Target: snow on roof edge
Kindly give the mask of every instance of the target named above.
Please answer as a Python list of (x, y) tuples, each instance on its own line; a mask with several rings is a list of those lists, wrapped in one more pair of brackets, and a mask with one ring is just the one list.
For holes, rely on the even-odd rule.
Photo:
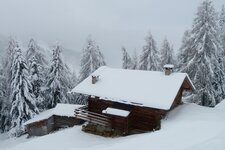
[(186, 73), (185, 72), (186, 76), (186, 79), (187, 77), (188, 81), (190, 84), (194, 93), (196, 91), (196, 89), (188, 74)]

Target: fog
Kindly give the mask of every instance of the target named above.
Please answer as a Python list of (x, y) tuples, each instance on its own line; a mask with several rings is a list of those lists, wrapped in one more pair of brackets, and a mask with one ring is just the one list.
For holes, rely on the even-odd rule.
[[(132, 55), (133, 51), (136, 50), (139, 54), (144, 43), (144, 38), (150, 30), (157, 41), (157, 46), (160, 47), (162, 40), (167, 37), (176, 50), (179, 48), (182, 36), (186, 29), (190, 28), (198, 6), (201, 1), (199, 0), (171, 0), (167, 1), (163, 0), (0, 0), (0, 35), (8, 37), (9, 36), (15, 37), (25, 43), (32, 37), (45, 42), (51, 45), (58, 41), (64, 46), (75, 51), (81, 51), (85, 44), (86, 39), (88, 35), (92, 35), (103, 52), (109, 66), (117, 67), (121, 67), (121, 46), (125, 46)], [(216, 9), (219, 10), (224, 2), (221, 0), (213, 0)]]

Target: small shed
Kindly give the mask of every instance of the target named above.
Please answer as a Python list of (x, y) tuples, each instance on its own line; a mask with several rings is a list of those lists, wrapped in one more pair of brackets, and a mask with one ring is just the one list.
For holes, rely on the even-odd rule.
[[(161, 125), (161, 120), (168, 112), (182, 103), (182, 95), (183, 91), (194, 91), (195, 88), (190, 79), (186, 73), (176, 73), (171, 70), (173, 69), (170, 64), (165, 70), (165, 72), (118, 69), (110, 68), (105, 66), (101, 67), (72, 90), (74, 92), (89, 95), (87, 109), (85, 110), (78, 109), (74, 112), (76, 117), (87, 121), (91, 124), (99, 125), (103, 127), (111, 128), (113, 130), (117, 130), (126, 135), (137, 132), (142, 132), (156, 130), (160, 129)], [(92, 81), (94, 76), (98, 76), (98, 80)]]
[(79, 125), (83, 123), (84, 121), (80, 119), (74, 117), (74, 110), (79, 108), (83, 106), (82, 105), (66, 104), (57, 104), (56, 107), (40, 113), (33, 118), (24, 123), (26, 130), (29, 136), (42, 136), (50, 133), (50, 132), (58, 130), (60, 128), (71, 127), (75, 125)]

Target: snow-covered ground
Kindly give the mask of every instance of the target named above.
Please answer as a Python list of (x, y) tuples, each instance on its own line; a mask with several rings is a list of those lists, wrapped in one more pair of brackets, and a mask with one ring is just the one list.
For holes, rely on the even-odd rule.
[(158, 131), (148, 133), (116, 138), (105, 138), (103, 137), (85, 133), (81, 131), (81, 126), (77, 126), (59, 131), (42, 137), (35, 137), (27, 139), (26, 140), (26, 136), (18, 138), (8, 138), (6, 134), (0, 135), (0, 150), (38, 150), (42, 149), (67, 150), (72, 150), (87, 149), (93, 150), (98, 149), (103, 150), (108, 149), (106, 150), (124, 149), (122, 150), (143, 149), (168, 150), (225, 150), (225, 101), (220, 104), (214, 108), (209, 108), (198, 106), (194, 104), (185, 104), (177, 108), (170, 113), (162, 122), (162, 129)]

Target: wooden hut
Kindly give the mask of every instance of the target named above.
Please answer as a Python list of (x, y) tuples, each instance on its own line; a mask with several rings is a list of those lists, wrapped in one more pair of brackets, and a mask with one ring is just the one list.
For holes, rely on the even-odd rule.
[[(101, 67), (86, 79), (74, 88), (72, 92), (80, 93), (89, 95), (87, 109), (76, 109), (75, 113), (75, 117), (85, 120), (89, 122), (87, 126), (92, 126), (90, 130), (95, 131), (99, 129), (104, 136), (104, 128), (107, 132), (108, 135), (113, 134), (112, 131), (118, 131), (121, 133), (126, 135), (132, 133), (156, 130), (160, 129), (160, 123), (162, 118), (171, 110), (182, 103), (182, 94), (184, 90), (193, 91), (194, 87), (191, 81), (186, 73), (172, 73), (173, 65), (165, 65), (165, 72), (147, 71), (135, 70), (115, 69), (107, 67)], [(95, 82), (91, 81), (95, 78)], [(98, 77), (96, 81), (96, 76)]]
[(74, 110), (79, 108), (83, 106), (82, 105), (62, 104), (56, 104), (58, 105), (54, 108), (43, 112), (37, 115), (33, 118), (24, 123), (26, 130), (29, 136), (42, 136), (54, 131), (58, 130), (59, 128), (72, 127), (72, 126), (82, 124), (84, 121), (80, 119), (74, 117)]

